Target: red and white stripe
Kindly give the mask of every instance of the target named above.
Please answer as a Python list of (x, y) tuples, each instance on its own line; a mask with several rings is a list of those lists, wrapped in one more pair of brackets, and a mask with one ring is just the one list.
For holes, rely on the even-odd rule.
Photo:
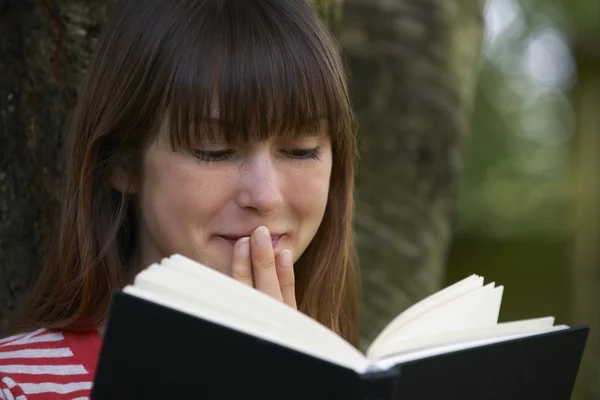
[(38, 329), (36, 331), (0, 339), (0, 400), (80, 400), (89, 399), (95, 370), (95, 364), (99, 351), (101, 338), (97, 333), (83, 335), (74, 333)]

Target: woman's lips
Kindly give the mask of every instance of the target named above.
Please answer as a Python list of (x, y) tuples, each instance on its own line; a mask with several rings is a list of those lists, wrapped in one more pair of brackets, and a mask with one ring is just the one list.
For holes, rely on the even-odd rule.
[[(223, 236), (218, 236), (232, 245), (236, 245), (235, 244), (241, 237), (240, 238), (236, 238)], [(284, 235), (273, 236), (271, 241), (272, 243), (272, 247), (275, 248), (281, 239), (286, 234), (282, 234)]]

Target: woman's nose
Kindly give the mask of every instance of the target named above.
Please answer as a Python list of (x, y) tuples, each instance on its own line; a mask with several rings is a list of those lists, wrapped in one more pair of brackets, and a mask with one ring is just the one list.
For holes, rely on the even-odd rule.
[(264, 215), (271, 213), (279, 207), (283, 201), (283, 196), (281, 190), (282, 178), (275, 162), (269, 154), (259, 154), (246, 161), (241, 168), (240, 187), (238, 195), (238, 204), (244, 208), (251, 208)]

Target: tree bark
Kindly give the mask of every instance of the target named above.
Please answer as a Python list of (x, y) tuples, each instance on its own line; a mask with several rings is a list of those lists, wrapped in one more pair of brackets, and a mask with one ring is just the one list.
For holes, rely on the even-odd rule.
[(63, 0), (59, 2), (46, 0), (0, 0), (0, 336), (5, 332), (8, 319), (22, 295), (29, 287), (38, 271), (46, 251), (48, 239), (54, 232), (54, 217), (57, 213), (59, 201), (59, 186), (62, 169), (64, 135), (77, 97), (77, 88), (88, 61), (99, 28), (106, 18), (106, 12), (112, 2), (100, 0)]
[(346, 0), (339, 36), (349, 65), (351, 90), (359, 125), (359, 138), (361, 157), (357, 177), (357, 243), (363, 277), (363, 348), (367, 345), (392, 317), (418, 300), (439, 289), (444, 276), (444, 266), (455, 214), (458, 174), (460, 169), (463, 144), (468, 132), (483, 33), (483, 0)]

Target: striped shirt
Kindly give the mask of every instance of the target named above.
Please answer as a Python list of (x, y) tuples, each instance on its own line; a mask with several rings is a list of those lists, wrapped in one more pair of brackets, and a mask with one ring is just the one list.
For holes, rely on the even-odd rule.
[(96, 329), (84, 332), (62, 331), (40, 329), (33, 332), (8, 337), (0, 340), (0, 400), (80, 400), (89, 399), (102, 339)]

